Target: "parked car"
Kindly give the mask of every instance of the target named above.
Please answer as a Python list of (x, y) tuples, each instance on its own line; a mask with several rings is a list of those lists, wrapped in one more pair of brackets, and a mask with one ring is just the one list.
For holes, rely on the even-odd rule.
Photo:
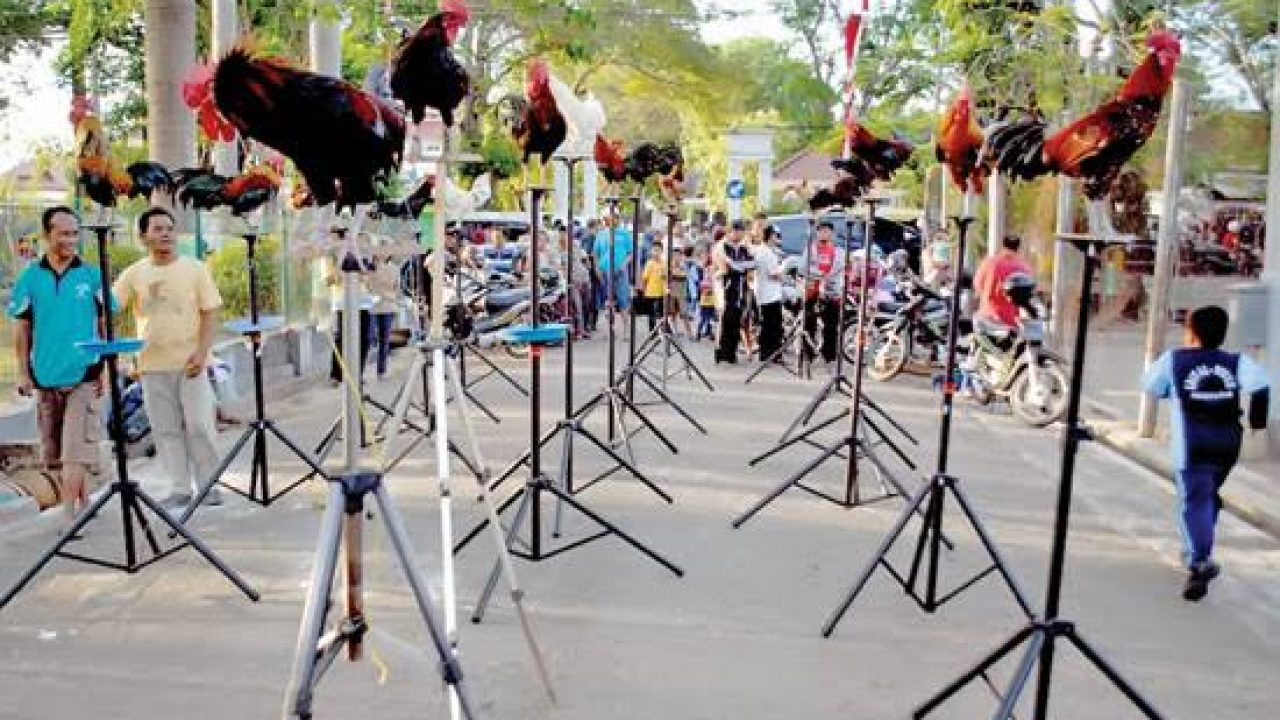
[[(886, 255), (899, 249), (907, 249), (910, 267), (915, 272), (919, 273), (922, 244), (921, 233), (915, 225), (877, 217), (875, 221), (873, 240), (877, 248)], [(810, 234), (810, 216), (805, 214), (771, 215), (767, 221), (779, 228), (781, 234), (780, 247), (784, 256), (799, 256), (803, 254), (805, 244)], [(851, 250), (861, 249), (865, 240), (865, 218), (853, 216), (851, 225), (848, 216), (841, 212), (832, 212), (821, 216), (820, 221), (832, 221), (838, 244), (845, 245)]]

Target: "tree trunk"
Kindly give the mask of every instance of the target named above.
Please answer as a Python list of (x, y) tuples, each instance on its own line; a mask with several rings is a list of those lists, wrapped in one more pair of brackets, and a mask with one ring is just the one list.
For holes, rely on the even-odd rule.
[(195, 164), (195, 121), (193, 113), (183, 103), (180, 90), (182, 77), (195, 62), (195, 44), (196, 40), (195, 5), (193, 0), (147, 0), (145, 14), (145, 28), (147, 119), (149, 153), (151, 158), (169, 167), (183, 167)]

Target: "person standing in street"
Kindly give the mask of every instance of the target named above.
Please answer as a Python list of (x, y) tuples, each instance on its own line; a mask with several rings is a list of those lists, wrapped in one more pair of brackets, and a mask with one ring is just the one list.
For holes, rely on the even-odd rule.
[[(137, 229), (149, 255), (125, 269), (113, 285), (113, 292), (124, 308), (133, 309), (140, 338), (145, 342), (138, 361), (146, 407), (156, 441), (159, 460), (173, 488), (162, 504), (174, 509), (186, 506), (201, 483), (209, 479), (216, 467), (214, 393), (205, 371), (208, 364), (221, 298), (207, 267), (197, 260), (180, 256), (176, 249), (174, 216), (164, 208), (154, 207), (140, 214)], [(215, 489), (206, 496), (206, 504), (220, 505), (222, 495)]]
[(400, 306), (401, 286), (400, 282), (401, 274), (393, 256), (388, 255), (380, 259), (375, 259), (375, 268), (371, 275), (370, 282), (373, 299), (370, 323), (371, 331), (369, 340), (376, 349), (376, 362), (377, 378), (380, 382), (386, 379), (389, 358), (391, 347), (391, 336)]
[(746, 224), (741, 220), (734, 220), (716, 261), (718, 277), (720, 281), (724, 303), (720, 321), (719, 341), (715, 357), (716, 363), (723, 362), (736, 365), (747, 292), (746, 273), (752, 266), (750, 252), (744, 243)]
[(664, 249), (661, 243), (655, 241), (649, 249), (648, 256), (642, 271), (640, 282), (642, 293), (642, 307), (640, 311), (644, 313), (648, 321), (648, 330), (652, 332), (657, 324), (657, 320), (662, 314), (664, 291), (667, 284), (667, 274), (664, 270)]
[(1248, 356), (1221, 350), (1230, 321), (1227, 312), (1218, 306), (1203, 306), (1187, 315), (1183, 348), (1166, 352), (1151, 365), (1144, 380), (1144, 391), (1159, 399), (1172, 399), (1171, 428), (1171, 451), (1179, 504), (1178, 518), (1187, 575), (1182, 595), (1188, 601), (1200, 601), (1207, 593), (1209, 584), (1221, 571), (1212, 556), (1216, 521), (1222, 505), (1220, 491), (1239, 456), (1243, 435), (1240, 419), (1242, 399), (1249, 397), (1248, 423), (1253, 432), (1265, 431), (1269, 407), (1269, 389), (1265, 370)]
[[(811, 339), (816, 335), (818, 319), (822, 320), (823, 328), (819, 352), (826, 363), (835, 362), (839, 335), (839, 308), (845, 288), (845, 251), (835, 245), (834, 224), (827, 219), (819, 223), (814, 244), (810, 252), (808, 274), (809, 284), (806, 290), (804, 331)], [(806, 343), (805, 353), (811, 355), (811, 350)]]
[(631, 285), (628, 273), (632, 255), (635, 250), (632, 233), (625, 228), (620, 227), (617, 216), (608, 215), (604, 218), (601, 229), (596, 233), (593, 253), (606, 295), (612, 290), (612, 297), (605, 297), (605, 303), (613, 302), (616, 312), (625, 313), (630, 308)]
[(755, 293), (761, 319), (758, 347), (760, 360), (782, 362), (781, 354), (773, 357), (781, 347), (783, 336), (782, 280), (783, 272), (777, 249), (781, 233), (775, 226), (766, 226), (763, 231), (763, 241), (753, 247), (753, 258), (755, 265)]
[(88, 474), (97, 468), (102, 427), (101, 399), (107, 383), (101, 360), (78, 349), (77, 343), (104, 337), (103, 286), (99, 269), (86, 264), (78, 255), (79, 228), (77, 215), (67, 206), (55, 206), (42, 213), (41, 226), (45, 251), (42, 258), (29, 264), (17, 278), (6, 312), (15, 320), (15, 348), (19, 394), (35, 394), (42, 458), (46, 471), (57, 478), (68, 522), (83, 507), (87, 496), (86, 481)]

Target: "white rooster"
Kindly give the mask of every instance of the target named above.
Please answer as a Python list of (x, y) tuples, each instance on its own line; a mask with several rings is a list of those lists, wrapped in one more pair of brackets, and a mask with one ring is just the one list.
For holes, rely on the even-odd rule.
[(446, 216), (450, 218), (458, 218), (468, 215), (485, 206), (490, 200), (492, 196), (491, 176), (487, 172), (475, 178), (469, 190), (464, 190), (446, 175), (443, 197)]
[(551, 74), (549, 78), (549, 86), (558, 110), (565, 119), (568, 131), (566, 139), (559, 150), (559, 154), (580, 157), (591, 157), (596, 136), (600, 134), (606, 126), (607, 118), (603, 106), (593, 94), (589, 92), (581, 99), (568, 84)]

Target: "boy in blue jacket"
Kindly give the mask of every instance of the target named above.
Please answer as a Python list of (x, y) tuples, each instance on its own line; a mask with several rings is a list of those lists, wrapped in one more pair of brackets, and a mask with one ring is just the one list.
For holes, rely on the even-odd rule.
[(1248, 356), (1221, 350), (1229, 322), (1227, 311), (1217, 306), (1203, 306), (1188, 314), (1183, 348), (1166, 352), (1149, 368), (1143, 385), (1146, 392), (1158, 398), (1173, 400), (1171, 419), (1171, 451), (1179, 502), (1179, 523), (1188, 575), (1183, 591), (1184, 600), (1197, 601), (1206, 596), (1209, 584), (1221, 570), (1212, 558), (1215, 524), (1222, 504), (1219, 492), (1238, 457), (1242, 441), (1241, 402), (1247, 396), (1249, 400), (1249, 427), (1254, 430), (1265, 429), (1268, 412), (1269, 392), (1265, 371)]

